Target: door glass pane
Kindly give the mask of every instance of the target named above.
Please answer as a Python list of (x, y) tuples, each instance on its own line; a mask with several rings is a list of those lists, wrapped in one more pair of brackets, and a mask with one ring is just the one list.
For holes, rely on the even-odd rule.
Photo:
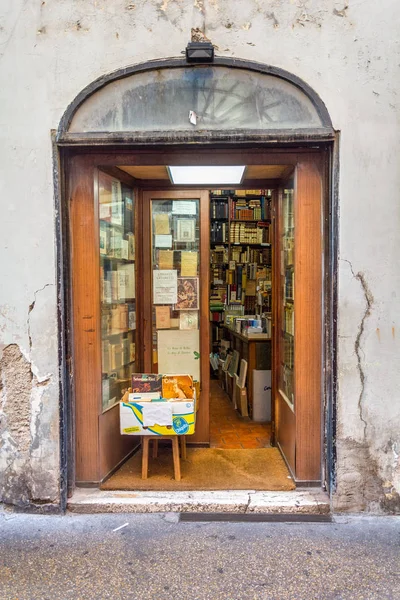
[(281, 296), (280, 325), (280, 354), (279, 387), (291, 406), (294, 408), (295, 399), (294, 394), (294, 345), (295, 341), (294, 334), (294, 226), (294, 190), (292, 188), (283, 190), (283, 196), (281, 200), (281, 208), (280, 212), (281, 224), (280, 289)]
[(151, 200), (152, 268), (152, 358), (153, 372), (163, 373), (190, 374), (195, 380), (200, 381), (200, 339), (199, 335), (200, 293), (199, 271), (200, 267), (200, 244), (199, 199), (184, 200), (172, 199), (170, 200)]
[(119, 401), (130, 384), (131, 374), (136, 372), (136, 285), (135, 258), (135, 200), (133, 190), (114, 178), (99, 172), (99, 237), (100, 271), (101, 322), (102, 356), (102, 410), (106, 410)]

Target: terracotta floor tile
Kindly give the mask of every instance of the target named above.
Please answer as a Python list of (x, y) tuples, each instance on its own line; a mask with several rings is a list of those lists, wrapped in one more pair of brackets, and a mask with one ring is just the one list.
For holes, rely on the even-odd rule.
[(259, 442), (265, 446), (268, 445), (270, 445), (270, 436), (266, 436), (268, 437), (256, 437), (256, 438)]
[(230, 426), (222, 425), (220, 428), (220, 432), (222, 435), (226, 433), (233, 433), (237, 434), (238, 433), (236, 429), (232, 426)]
[(225, 449), (243, 449), (243, 445), (238, 441), (237, 443), (227, 443), (221, 447)]
[(240, 416), (226, 394), (219, 386), (217, 381), (213, 380), (210, 387), (210, 446), (217, 447), (234, 449), (249, 448), (261, 448), (270, 445), (270, 424), (255, 423), (248, 418)]
[(225, 444), (232, 443), (239, 443), (240, 439), (239, 438), (236, 434), (228, 433), (225, 434), (221, 436)]
[(262, 448), (265, 446), (256, 440), (242, 440), (241, 438), (241, 443), (243, 448), (251, 449), (252, 448)]

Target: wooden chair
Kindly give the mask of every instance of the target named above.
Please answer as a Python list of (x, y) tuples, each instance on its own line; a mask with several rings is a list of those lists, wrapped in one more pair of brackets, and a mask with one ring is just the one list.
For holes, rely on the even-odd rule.
[(180, 459), (179, 448), (179, 439), (180, 441), (182, 459), (185, 460), (187, 455), (186, 450), (186, 436), (142, 436), (142, 479), (148, 479), (149, 444), (152, 440), (153, 444), (152, 458), (157, 458), (158, 454), (158, 444), (159, 440), (166, 440), (170, 439), (172, 442), (173, 459), (174, 469), (174, 477), (176, 481), (180, 481), (181, 479)]

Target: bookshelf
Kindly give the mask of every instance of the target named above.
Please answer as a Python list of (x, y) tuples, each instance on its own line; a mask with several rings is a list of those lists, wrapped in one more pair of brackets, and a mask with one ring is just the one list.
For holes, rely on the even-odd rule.
[(99, 246), (100, 272), (102, 375), (102, 410), (106, 411), (118, 402), (129, 385), (131, 374), (135, 372), (136, 358), (136, 310), (135, 243), (135, 202), (133, 190), (114, 178), (103, 173), (99, 173)]
[(272, 245), (271, 222), (271, 196), (269, 190), (215, 190), (210, 192), (210, 297), (211, 351), (217, 352), (223, 337), (222, 327), (227, 313), (241, 315), (259, 315), (272, 312)]
[(294, 407), (294, 323), (295, 316), (294, 309), (294, 198), (293, 189), (285, 189), (283, 194), (281, 214), (281, 230), (283, 254), (283, 258), (282, 271), (280, 275), (282, 295), (282, 308), (281, 351), (280, 355), (281, 371), (281, 376), (280, 387), (288, 400), (291, 406)]

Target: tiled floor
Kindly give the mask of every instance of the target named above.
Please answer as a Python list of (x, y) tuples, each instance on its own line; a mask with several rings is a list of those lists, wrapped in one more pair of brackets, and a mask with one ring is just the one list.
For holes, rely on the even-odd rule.
[(227, 394), (221, 388), (217, 380), (210, 380), (210, 446), (214, 448), (234, 449), (251, 448), (261, 448), (270, 446), (270, 436), (271, 430), (270, 423), (256, 423), (247, 418), (241, 417), (238, 412), (234, 409)]

